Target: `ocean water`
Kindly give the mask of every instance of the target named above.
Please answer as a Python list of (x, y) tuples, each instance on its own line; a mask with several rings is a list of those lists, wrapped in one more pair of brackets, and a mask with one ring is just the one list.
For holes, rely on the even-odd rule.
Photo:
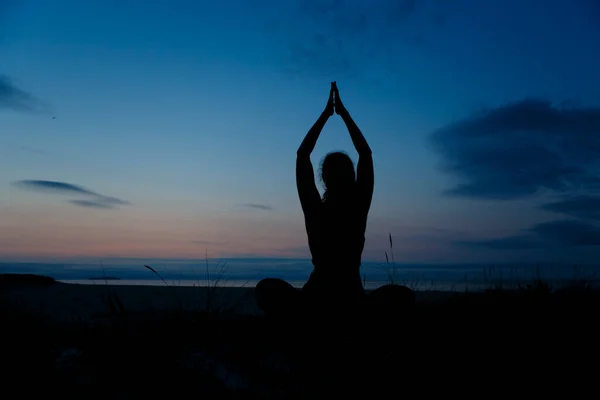
[[(258, 283), (258, 280), (243, 281), (239, 280), (214, 281), (178, 280), (171, 280), (163, 281), (159, 279), (142, 280), (126, 279), (115, 280), (93, 279), (60, 279), (59, 281), (65, 283), (89, 285), (131, 285), (160, 286), (181, 287), (185, 286), (192, 287), (199, 287), (206, 286), (252, 288)], [(408, 286), (415, 290), (424, 291), (482, 291), (491, 286), (477, 283), (453, 282), (431, 282), (423, 283), (398, 281), (397, 284), (403, 284)], [(368, 290), (375, 289), (389, 283), (388, 281), (366, 281), (363, 286)], [(304, 285), (305, 281), (287, 281), (295, 287), (300, 288)]]
[[(300, 288), (308, 278), (312, 270), (311, 261), (304, 259), (246, 258), (232, 258), (216, 260), (112, 260), (103, 264), (93, 263), (0, 263), (0, 273), (31, 273), (51, 276), (60, 281), (83, 284), (198, 286), (217, 286), (252, 287), (261, 279), (268, 277), (281, 278)], [(529, 284), (538, 279), (544, 280), (554, 287), (580, 281), (585, 281), (597, 286), (600, 282), (600, 265), (524, 264), (417, 264), (362, 262), (361, 271), (365, 288), (373, 289), (392, 281), (419, 290), (477, 291), (493, 287), (513, 288)], [(156, 273), (144, 266), (151, 266)]]

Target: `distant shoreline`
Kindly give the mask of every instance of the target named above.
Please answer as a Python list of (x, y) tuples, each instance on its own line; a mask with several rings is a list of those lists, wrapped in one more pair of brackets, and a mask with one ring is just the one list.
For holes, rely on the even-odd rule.
[[(0, 274), (30, 274), (50, 277), (59, 282), (87, 284), (125, 285), (129, 284), (154, 286), (164, 284), (170, 286), (212, 286), (216, 283), (221, 287), (255, 286), (260, 279), (268, 277), (284, 279), (295, 287), (300, 287), (306, 282), (313, 267), (309, 262), (291, 259), (282, 260), (266, 259), (237, 259), (232, 263), (228, 262), (225, 270), (220, 269), (222, 264), (209, 261), (208, 271), (206, 263), (196, 265), (187, 263), (168, 266), (155, 266), (156, 274), (138, 264), (105, 264), (98, 266), (70, 263), (66, 264), (48, 263), (12, 263), (0, 262)], [(491, 289), (511, 290), (541, 280), (555, 288), (584, 282), (600, 289), (600, 265), (577, 265), (557, 264), (540, 266), (523, 264), (485, 266), (474, 264), (465, 264), (457, 265), (450, 263), (435, 265), (398, 263), (391, 266), (384, 266), (370, 262), (364, 262), (361, 266), (361, 279), (366, 290), (374, 289), (388, 283), (391, 279), (416, 291), (479, 291)], [(13, 278), (6, 276), (3, 284), (12, 284)], [(20, 284), (27, 284), (22, 279)]]
[[(102, 276), (83, 277), (78, 279), (62, 279), (40, 274), (24, 273), (0, 273), (0, 288), (5, 289), (9, 288), (44, 287), (54, 285), (58, 283), (71, 285), (100, 286), (167, 287), (172, 290), (176, 288), (213, 288), (249, 289), (253, 288), (259, 280), (221, 279), (204, 280), (200, 279), (135, 279), (124, 278), (112, 275)], [(478, 282), (468, 282), (436, 281), (426, 282), (398, 280), (396, 284), (408, 286), (415, 292), (428, 293), (434, 292), (439, 293), (453, 293), (480, 292), (492, 290), (517, 291), (531, 285), (535, 284), (536, 280), (506, 280), (489, 280)], [(560, 289), (564, 287), (580, 286), (584, 284), (591, 287), (600, 288), (600, 279), (586, 279), (565, 281), (541, 279), (540, 280), (554, 289)], [(364, 289), (368, 292), (391, 282), (383, 280), (365, 282)], [(299, 280), (285, 280), (295, 287), (300, 288), (304, 285), (305, 279)]]
[(0, 287), (15, 286), (48, 286), (58, 283), (54, 278), (48, 276), (35, 274), (25, 274), (9, 273), (0, 274)]
[(88, 280), (121, 280), (121, 278), (112, 276), (108, 276), (104, 277), (89, 277)]

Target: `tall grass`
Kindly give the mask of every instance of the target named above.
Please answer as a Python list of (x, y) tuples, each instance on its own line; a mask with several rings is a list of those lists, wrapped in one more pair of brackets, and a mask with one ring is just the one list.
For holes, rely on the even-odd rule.
[(397, 267), (395, 263), (393, 248), (393, 242), (392, 237), (390, 232), (389, 234), (390, 253), (392, 261), (391, 264), (387, 252), (385, 252), (386, 264), (384, 271), (386, 273), (389, 284), (398, 284), (397, 279)]
[[(192, 266), (192, 271), (196, 278), (196, 282), (192, 287), (205, 288), (206, 290), (206, 296), (204, 301), (199, 301), (198, 306), (201, 308), (199, 303), (204, 303), (204, 311), (209, 312), (214, 311), (213, 308), (215, 293), (216, 289), (225, 281), (225, 274), (227, 270), (227, 264), (217, 261), (217, 264), (212, 272), (211, 271), (207, 252), (205, 255), (205, 279), (202, 281), (198, 276), (194, 268)], [(176, 285), (169, 285), (165, 279), (152, 267), (148, 265), (143, 266), (153, 273), (168, 287), (172, 287)], [(178, 297), (179, 307), (183, 309), (183, 305)], [(198, 291), (199, 295), (202, 291)]]
[(399, 266), (396, 264), (395, 259), (392, 234), (390, 232), (388, 236), (389, 242), (389, 255), (386, 250), (385, 255), (386, 262), (383, 268), (387, 279), (387, 284), (407, 286), (413, 290), (418, 291), (426, 290), (424, 291), (432, 290), (435, 284), (434, 280), (422, 281), (414, 277), (409, 280), (401, 276), (399, 272)]
[(219, 261), (216, 268), (219, 268), (217, 272), (216, 277), (212, 285), (211, 284), (211, 276), (209, 270), (209, 266), (207, 252), (205, 257), (206, 269), (206, 284), (207, 288), (206, 305), (206, 311), (209, 312), (211, 311), (212, 301), (216, 289), (222, 280), (226, 271), (226, 264), (221, 264)]
[[(476, 291), (483, 290), (501, 291), (512, 290), (543, 290), (550, 290), (552, 286), (547, 276), (543, 273), (543, 269), (538, 263), (533, 270), (528, 267), (500, 267), (493, 265), (482, 268), (480, 273), (474, 276), (466, 273), (463, 279), (454, 283), (447, 291), (456, 292), (458, 286), (463, 283), (467, 292), (471, 283), (475, 283), (480, 288)], [(394, 244), (392, 233), (388, 233), (389, 250), (384, 252), (385, 260), (383, 267), (387, 284), (406, 286), (417, 291), (429, 291), (435, 289), (435, 281), (419, 279), (415, 276), (408, 278), (401, 273), (399, 265), (395, 263)], [(574, 264), (572, 268), (572, 278), (554, 282), (555, 289), (572, 289), (576, 288), (591, 289), (594, 283), (598, 283), (596, 279), (596, 272), (586, 273), (584, 269)], [(366, 285), (366, 276), (363, 276), (363, 285)]]

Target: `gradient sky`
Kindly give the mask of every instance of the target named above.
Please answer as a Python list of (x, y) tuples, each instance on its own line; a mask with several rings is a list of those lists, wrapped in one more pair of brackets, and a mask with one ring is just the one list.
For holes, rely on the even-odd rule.
[[(375, 190), (366, 237), (365, 260), (382, 260), (392, 233), (396, 260), (415, 262), (558, 261), (595, 262), (600, 254), (600, 178), (596, 178), (600, 156), (600, 2), (591, 0), (526, 0), (282, 1), (0, 0), (0, 260), (100, 259), (114, 257), (184, 257), (309, 256), (294, 175), (296, 148), (326, 104), (330, 81), (337, 80), (341, 97), (372, 147), (375, 163)], [(341, 119), (334, 115), (325, 128), (312, 157), (314, 167), (331, 150), (346, 150), (356, 162), (357, 156)]]

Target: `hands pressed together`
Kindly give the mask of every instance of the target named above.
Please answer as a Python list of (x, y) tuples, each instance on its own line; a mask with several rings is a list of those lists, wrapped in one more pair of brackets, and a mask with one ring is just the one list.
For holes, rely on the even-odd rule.
[(335, 81), (331, 83), (331, 87), (329, 97), (324, 113), (328, 116), (333, 116), (334, 112), (341, 116), (347, 115), (347, 111), (341, 100), (339, 96), (339, 92)]
[[(324, 110), (310, 129), (306, 135), (299, 148), (296, 154), (306, 161), (306, 156), (310, 155), (314, 148), (318, 138), (329, 117), (336, 113), (341, 116), (347, 128), (355, 148), (359, 154), (367, 159), (371, 157), (371, 150), (358, 127), (349, 114), (341, 100), (335, 80), (331, 85), (328, 102)], [(307, 163), (310, 164), (310, 159)]]

